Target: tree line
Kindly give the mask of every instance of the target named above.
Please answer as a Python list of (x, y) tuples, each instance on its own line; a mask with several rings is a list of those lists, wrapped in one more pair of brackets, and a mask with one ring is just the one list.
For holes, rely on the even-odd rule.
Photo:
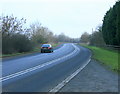
[(97, 27), (97, 29), (93, 32), (91, 33), (93, 34), (88, 34), (87, 32), (83, 33), (80, 39), (81, 41), (81, 42), (85, 43), (89, 43), (90, 45), (99, 46), (111, 45), (115, 46), (117, 46), (115, 45), (120, 46), (120, 1), (117, 1), (114, 6), (107, 11), (103, 19), (103, 24)]
[(81, 36), (80, 41), (81, 43), (85, 43), (89, 45), (102, 47), (103, 46), (107, 45), (106, 44), (103, 38), (102, 31), (102, 26), (98, 26), (95, 31), (92, 32), (92, 34), (88, 34), (90, 33), (84, 32)]
[(58, 35), (56, 35), (50, 30), (46, 27), (42, 26), (41, 23), (37, 22), (33, 23), (28, 27), (30, 28), (26, 27), (25, 28), (26, 21), (27, 20), (23, 18), (19, 19), (18, 18), (13, 16), (14, 15), (7, 16), (9, 15), (5, 16), (1, 15), (3, 16), (0, 16), (0, 32), (2, 35), (2, 54), (6, 54), (19, 53), (31, 51), (37, 46), (40, 46), (40, 44), (49, 43), (67, 42), (77, 42), (80, 40), (72, 38), (71, 38), (67, 36), (63, 33), (62, 33)]
[(103, 22), (102, 30), (104, 41), (105, 39), (106, 44), (111, 45), (120, 45), (120, 1), (116, 2), (116, 3), (113, 7), (108, 10), (104, 17)]

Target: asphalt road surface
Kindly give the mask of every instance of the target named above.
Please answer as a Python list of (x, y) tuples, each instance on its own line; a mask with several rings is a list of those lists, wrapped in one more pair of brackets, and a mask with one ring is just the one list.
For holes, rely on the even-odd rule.
[[(58, 91), (61, 92), (80, 92), (80, 94), (82, 94), (82, 92), (92, 92), (92, 93), (86, 93), (88, 94), (120, 94), (118, 89), (119, 89), (119, 83), (118, 85), (119, 81), (118, 78), (119, 78), (117, 73), (114, 72), (108, 69), (109, 68), (105, 66), (99, 62), (95, 60), (91, 60), (91, 62), (79, 73), (68, 83), (62, 88), (60, 88), (62, 89)], [(96, 93), (93, 93), (94, 91)], [(85, 93), (83, 93), (85, 94), (87, 94)]]
[(5, 92), (48, 92), (51, 90), (68, 77), (81, 67), (85, 66), (86, 62), (88, 62), (89, 59), (90, 61), (91, 53), (88, 49), (75, 44), (70, 43), (66, 43), (57, 49), (55, 49), (53, 53), (40, 53), (23, 57), (15, 58), (11, 59), (3, 60), (2, 65), (2, 78), (0, 78), (2, 83), (2, 91)]

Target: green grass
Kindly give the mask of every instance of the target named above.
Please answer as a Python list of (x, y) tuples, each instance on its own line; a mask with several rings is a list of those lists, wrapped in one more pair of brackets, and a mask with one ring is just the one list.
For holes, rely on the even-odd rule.
[(58, 43), (54, 44), (53, 43), (52, 47), (55, 47), (59, 45)]
[(7, 57), (19, 56), (22, 55), (34, 53), (36, 51), (32, 51), (30, 52), (26, 52), (18, 53), (6, 54), (2, 54), (0, 57), (4, 58)]
[(97, 60), (103, 64), (108, 66), (111, 70), (119, 72), (120, 70), (118, 67), (118, 56), (120, 56), (120, 53), (118, 53), (115, 51), (109, 50), (102, 48), (92, 46), (84, 45), (83, 44), (81, 45), (92, 50), (93, 54), (92, 58), (96, 60)]

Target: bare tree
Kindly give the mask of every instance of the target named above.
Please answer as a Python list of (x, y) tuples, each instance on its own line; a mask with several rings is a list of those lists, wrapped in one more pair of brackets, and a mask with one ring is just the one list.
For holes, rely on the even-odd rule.
[(99, 46), (104, 46), (105, 44), (105, 42), (103, 38), (102, 32), (102, 28), (103, 27), (99, 26), (95, 29), (97, 30), (93, 32), (90, 36), (90, 45)]
[(12, 35), (14, 33), (18, 33), (25, 30), (23, 28), (23, 24), (27, 23), (26, 22), (26, 19), (23, 18), (19, 20), (18, 18), (13, 16), (14, 15), (9, 16), (0, 16), (0, 23), (2, 27), (1, 26), (2, 31), (1, 29), (2, 35), (7, 34), (8, 35)]
[(81, 35), (80, 42), (85, 43), (89, 43), (90, 39), (90, 34), (86, 32), (85, 32)]
[(44, 43), (51, 42), (55, 42), (55, 36), (54, 35), (48, 28), (41, 26), (41, 24), (37, 22), (38, 23), (35, 23), (30, 26), (31, 28), (31, 36), (33, 37), (31, 37), (33, 41), (37, 42), (35, 43), (41, 43), (39, 44)]

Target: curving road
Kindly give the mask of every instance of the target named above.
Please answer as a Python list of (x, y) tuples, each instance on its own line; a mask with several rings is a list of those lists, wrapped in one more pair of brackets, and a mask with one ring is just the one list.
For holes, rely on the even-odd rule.
[(81, 68), (86, 65), (86, 61), (87, 63), (89, 59), (90, 61), (91, 52), (87, 49), (78, 45), (70, 43), (66, 43), (57, 49), (55, 49), (53, 53), (41, 53), (33, 55), (23, 57), (15, 58), (7, 60), (3, 60), (2, 65), (2, 78), (0, 78), (2, 83), (2, 88), (3, 92), (47, 92), (51, 90), (59, 84), (73, 73), (80, 68)]

